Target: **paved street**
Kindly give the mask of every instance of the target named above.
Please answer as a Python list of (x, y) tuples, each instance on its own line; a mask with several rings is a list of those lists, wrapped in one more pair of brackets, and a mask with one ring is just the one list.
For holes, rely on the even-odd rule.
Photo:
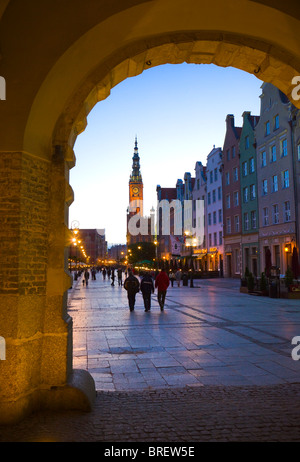
[(89, 370), (95, 380), (97, 391), (96, 403), (91, 413), (71, 411), (58, 413), (40, 412), (11, 427), (0, 428), (0, 441), (64, 441), (121, 442), (171, 442), (236, 441), (300, 441), (299, 413), (300, 409), (300, 361), (293, 361), (291, 339), (300, 334), (300, 301), (276, 299), (239, 294), (239, 281), (221, 279), (195, 281), (195, 288), (174, 286), (168, 290), (164, 313), (160, 310), (154, 294), (150, 313), (144, 313), (142, 297), (138, 293), (135, 311), (129, 312), (126, 291), (117, 285), (113, 287), (98, 274), (96, 281), (90, 281), (88, 287), (83, 287), (80, 280), (69, 293), (69, 312), (74, 322), (74, 367)]
[(300, 380), (300, 363), (291, 359), (291, 339), (300, 333), (300, 300), (291, 301), (239, 294), (239, 280), (195, 280), (195, 288), (174, 286), (168, 289), (164, 313), (160, 310), (154, 293), (151, 312), (145, 313), (141, 294), (137, 294), (135, 311), (131, 313), (128, 308), (127, 294), (123, 287), (112, 287), (109, 280), (103, 281), (101, 276), (97, 275), (97, 281), (90, 281), (88, 287), (83, 287), (80, 281), (73, 289), (69, 304), (69, 312), (74, 321), (74, 367), (89, 370), (95, 380), (97, 390), (110, 391), (135, 390), (188, 386), (215, 385), (263, 385), (292, 383)]

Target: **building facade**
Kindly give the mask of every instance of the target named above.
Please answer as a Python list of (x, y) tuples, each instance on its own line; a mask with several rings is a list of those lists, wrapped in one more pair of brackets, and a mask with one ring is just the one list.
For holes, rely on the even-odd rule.
[(293, 136), (292, 143), (292, 149), (291, 153), (293, 158), (293, 162), (294, 194), (295, 198), (296, 228), (296, 243), (293, 242), (292, 248), (296, 246), (299, 257), (300, 235), (300, 110), (292, 106), (291, 112), (291, 116), (292, 136)]
[(206, 175), (207, 177), (207, 203), (205, 217), (207, 225), (207, 267), (208, 271), (218, 271), (221, 276), (223, 276), (223, 255), (224, 251), (223, 246), (223, 210), (222, 187), (222, 149), (214, 147), (207, 157)]
[(287, 266), (291, 266), (293, 243), (296, 244), (296, 208), (295, 193), (296, 189), (294, 172), (295, 164), (293, 157), (293, 135), (291, 121), (292, 104), (284, 94), (271, 84), (265, 82), (262, 86), (260, 118), (255, 130), (257, 146), (257, 171), (259, 218), (260, 222), (259, 233), (259, 249), (261, 257), (261, 271), (265, 271), (266, 263), (266, 252), (268, 248), (271, 253), (271, 262), (280, 274), (284, 276)]
[[(101, 229), (79, 229), (77, 236), (77, 241), (76, 245), (71, 245), (70, 250), (70, 258), (74, 259), (78, 262), (85, 262), (90, 265), (96, 266), (100, 265), (107, 257), (107, 242), (105, 238), (105, 230)], [(82, 255), (82, 250), (80, 249), (84, 249), (84, 255)]]
[(234, 116), (229, 114), (226, 119), (226, 131), (223, 149), (222, 180), (223, 197), (224, 249), (224, 276), (229, 277), (241, 277), (241, 234), (242, 230), (241, 219), (240, 180), (239, 146), (239, 142), (242, 128), (235, 126)]
[[(156, 259), (164, 259), (169, 260), (176, 256), (180, 255), (181, 248), (179, 243), (178, 248), (174, 248), (174, 241), (175, 215), (175, 211), (173, 207), (169, 208), (169, 210), (166, 210), (166, 216), (163, 218), (168, 220), (168, 232), (166, 233), (163, 232), (163, 226), (164, 224), (162, 214), (163, 216), (163, 209), (159, 208), (157, 211), (157, 221), (156, 230), (157, 232), (155, 244), (157, 249), (156, 255)], [(163, 188), (159, 185), (157, 185), (157, 200), (159, 204), (162, 201), (167, 201), (168, 204), (177, 199), (177, 192), (176, 188)]]
[(255, 136), (255, 128), (259, 120), (259, 116), (252, 116), (250, 112), (245, 111), (243, 114), (243, 125), (239, 144), (240, 162), (241, 203), (242, 213), (242, 275), (244, 275), (247, 268), (256, 278), (259, 274), (259, 248), (258, 239), (259, 221), (258, 200), (257, 177), (257, 166)]
[(154, 237), (154, 216), (144, 217), (143, 202), (143, 183), (140, 166), (140, 159), (138, 149), (137, 137), (135, 141), (134, 153), (132, 159), (132, 169), (129, 181), (129, 206), (127, 210), (127, 230), (126, 234), (127, 238), (127, 246), (134, 244), (145, 242), (152, 242)]
[(206, 167), (199, 160), (195, 165), (195, 178), (194, 187), (192, 195), (193, 199), (193, 227), (200, 226), (200, 224), (195, 221), (201, 219), (201, 217), (197, 217), (196, 210), (199, 205), (198, 200), (202, 200), (204, 207), (204, 232), (203, 241), (196, 246), (193, 251), (194, 259), (194, 266), (196, 271), (200, 271), (205, 272), (208, 270), (207, 257), (207, 220), (205, 214), (207, 200), (206, 195), (207, 186), (206, 171)]

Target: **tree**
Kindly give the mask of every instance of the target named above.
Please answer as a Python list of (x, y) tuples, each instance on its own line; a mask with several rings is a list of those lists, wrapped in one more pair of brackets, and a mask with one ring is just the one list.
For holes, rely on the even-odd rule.
[(248, 277), (247, 280), (247, 285), (248, 289), (250, 292), (253, 291), (254, 287), (254, 278), (252, 273), (250, 272)]
[(154, 258), (155, 258), (155, 247), (154, 243), (150, 242), (141, 242), (143, 243), (139, 243), (131, 244), (128, 249), (128, 256), (129, 254), (128, 261), (129, 263), (134, 265), (140, 262), (147, 262), (152, 263)]
[(288, 267), (285, 274), (285, 284), (288, 289), (289, 287), (289, 286), (293, 284), (294, 276), (293, 272), (290, 267)]
[(260, 287), (260, 291), (264, 292), (265, 290), (266, 292), (267, 286), (267, 281), (264, 271), (262, 274), (261, 272)]

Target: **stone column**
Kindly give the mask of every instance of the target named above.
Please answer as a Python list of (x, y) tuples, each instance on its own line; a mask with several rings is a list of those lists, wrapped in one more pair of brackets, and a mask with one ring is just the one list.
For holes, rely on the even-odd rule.
[(70, 279), (65, 271), (67, 267), (66, 244), (67, 231), (66, 177), (67, 165), (59, 149), (53, 154), (53, 163), (22, 152), (0, 153), (0, 320), (0, 336), (4, 338), (6, 349), (5, 360), (0, 360), (0, 423), (10, 423), (21, 419), (33, 410), (46, 408), (55, 409), (67, 408), (90, 409), (95, 395), (94, 383), (90, 375), (84, 371), (73, 371), (72, 366), (72, 321), (67, 312), (67, 291), (70, 285)]

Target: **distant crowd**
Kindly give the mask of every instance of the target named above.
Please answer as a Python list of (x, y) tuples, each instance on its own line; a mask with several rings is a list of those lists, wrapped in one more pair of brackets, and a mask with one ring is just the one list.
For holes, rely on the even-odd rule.
[(145, 313), (151, 310), (151, 295), (154, 294), (156, 287), (158, 302), (162, 312), (164, 309), (166, 294), (169, 286), (174, 286), (174, 282), (179, 288), (182, 282), (184, 286), (188, 285), (189, 275), (178, 268), (175, 272), (171, 271), (168, 273), (163, 269), (159, 271), (152, 270), (139, 272), (135, 273), (134, 268), (104, 266), (102, 267), (95, 267), (79, 269), (74, 271), (74, 279), (75, 281), (82, 276), (82, 284), (87, 287), (90, 279), (95, 280), (98, 273), (103, 279), (103, 281), (108, 280), (111, 282), (111, 286), (115, 286), (116, 279), (119, 287), (123, 287), (127, 292), (129, 307), (130, 311), (134, 311), (137, 292), (141, 292), (144, 301)]

